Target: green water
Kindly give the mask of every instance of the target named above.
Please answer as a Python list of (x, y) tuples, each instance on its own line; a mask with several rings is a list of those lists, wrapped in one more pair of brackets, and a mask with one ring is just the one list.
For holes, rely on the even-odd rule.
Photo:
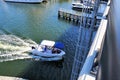
[(20, 36), (30, 38), (35, 41), (38, 42), (44, 39), (57, 40), (68, 30), (73, 27), (75, 26), (70, 24), (69, 23), (62, 20), (62, 21), (58, 19), (57, 14), (58, 10), (61, 8), (71, 9), (71, 1), (63, 0), (51, 0), (50, 2), (38, 4), (29, 4), (9, 3), (5, 3), (1, 1), (3, 3), (0, 3), (0, 28), (10, 33)]
[[(71, 10), (71, 6), (72, 0), (48, 0), (48, 2), (47, 3), (33, 4), (12, 3), (8, 3), (3, 1), (4, 0), (0, 0), (0, 47), (0, 54), (15, 53), (19, 52), (22, 49), (28, 49), (32, 42), (33, 43), (38, 43), (42, 40), (44, 39), (58, 41), (63, 42), (65, 46), (64, 50), (66, 53), (64, 61), (60, 62), (44, 62), (29, 60), (18, 60), (5, 62), (1, 62), (0, 65), (0, 75), (11, 76), (16, 76), (26, 78), (32, 80), (69, 80), (72, 67), (73, 57), (75, 51), (75, 47), (77, 39), (78, 31), (79, 27), (76, 25), (70, 22), (64, 20), (58, 19), (57, 13), (60, 8), (63, 8)], [(27, 43), (26, 41), (27, 39)], [(22, 43), (22, 47), (21, 45)]]

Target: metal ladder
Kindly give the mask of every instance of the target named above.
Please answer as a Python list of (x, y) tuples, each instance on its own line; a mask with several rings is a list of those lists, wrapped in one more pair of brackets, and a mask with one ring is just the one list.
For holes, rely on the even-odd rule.
[(89, 12), (88, 6), (92, 3), (92, 0), (88, 0), (89, 4), (88, 2), (87, 7), (83, 8), (82, 13), (81, 21), (79, 30), (78, 41), (76, 47), (76, 49), (74, 59), (73, 65), (72, 69), (71, 76), (70, 80), (77, 80), (78, 76), (79, 76), (80, 70), (81, 70), (87, 55), (87, 53), (88, 53), (91, 42), (92, 32), (93, 34), (93, 28), (95, 24), (96, 14), (97, 14), (98, 6), (100, 0), (95, 0), (95, 4), (93, 5), (94, 9), (93, 12), (93, 16), (91, 20), (90, 28), (89, 29), (90, 33), (88, 35), (87, 30), (88, 28), (86, 27), (90, 25), (88, 25), (89, 16), (91, 15), (87, 14), (84, 16), (83, 16), (86, 11)]

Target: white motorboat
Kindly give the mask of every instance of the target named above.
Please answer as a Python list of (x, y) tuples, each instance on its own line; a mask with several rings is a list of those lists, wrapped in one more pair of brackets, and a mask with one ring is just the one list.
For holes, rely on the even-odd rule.
[(44, 61), (55, 61), (62, 60), (64, 55), (65, 55), (65, 52), (61, 49), (65, 46), (61, 43), (59, 42), (50, 41), (48, 40), (43, 40), (37, 48), (32, 47), (32, 52), (31, 50), (32, 56), (33, 58), (38, 59)]
[(92, 10), (94, 8), (92, 7), (86, 3), (75, 2), (73, 3), (72, 4), (72, 9), (77, 10), (81, 10), (85, 8)]
[(10, 2), (23, 3), (40, 3), (44, 1), (45, 0), (5, 0), (6, 2)]

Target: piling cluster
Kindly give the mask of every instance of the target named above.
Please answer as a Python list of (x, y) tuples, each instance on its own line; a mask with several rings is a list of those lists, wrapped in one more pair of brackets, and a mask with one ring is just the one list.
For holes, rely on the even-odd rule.
[(58, 18), (61, 18), (66, 20), (71, 21), (77, 24), (81, 23), (80, 22), (81, 16), (78, 14), (73, 13), (70, 11), (65, 10), (63, 9), (59, 9), (58, 12)]
[[(62, 18), (63, 19), (74, 23), (78, 25), (80, 25), (80, 23), (83, 23), (83, 25), (81, 25), (89, 28), (92, 22), (92, 17), (93, 19), (92, 15), (85, 13), (84, 15), (78, 14), (72, 11), (63, 9), (59, 9), (58, 12), (58, 18)], [(99, 22), (99, 19), (96, 18), (96, 22)], [(96, 28), (97, 28), (97, 26), (93, 27)], [(98, 24), (100, 23), (95, 23)], [(87, 17), (87, 18), (86, 19), (86, 17)]]

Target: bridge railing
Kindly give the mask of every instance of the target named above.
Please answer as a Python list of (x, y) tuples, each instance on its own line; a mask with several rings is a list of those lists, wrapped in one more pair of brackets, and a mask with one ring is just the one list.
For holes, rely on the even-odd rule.
[(102, 19), (99, 27), (94, 40), (92, 44), (89, 52), (84, 64), (82, 70), (81, 70), (79, 75), (78, 80), (89, 80), (87, 79), (91, 80), (95, 80), (95, 76), (97, 75), (91, 75), (90, 73), (92, 68), (94, 64), (94, 61), (99, 52), (101, 52), (101, 50), (102, 50), (105, 37), (105, 35), (107, 27), (107, 21), (108, 23), (107, 18), (106, 20), (110, 7), (109, 5), (108, 5), (105, 10), (105, 11), (103, 15), (103, 19)]

